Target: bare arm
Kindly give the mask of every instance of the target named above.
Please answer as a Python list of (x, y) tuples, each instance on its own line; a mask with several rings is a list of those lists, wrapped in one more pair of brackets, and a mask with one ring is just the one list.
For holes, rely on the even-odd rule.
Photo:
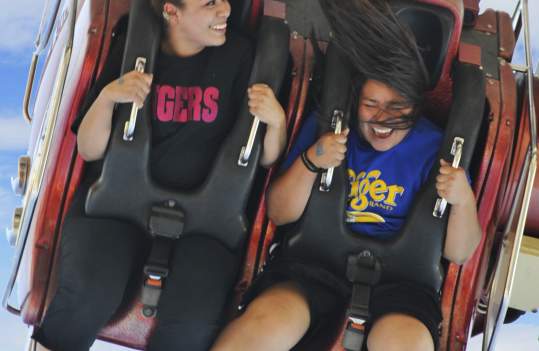
[[(306, 205), (311, 193), (312, 187), (318, 174), (309, 171), (303, 163), (299, 156), (294, 162), (291, 167), (284, 172), (271, 186), (268, 193), (268, 217), (278, 225), (289, 223), (298, 220), (304, 211)], [(320, 168), (325, 168), (336, 167), (344, 160), (346, 151), (346, 142), (348, 133), (348, 129), (342, 133), (337, 135), (331, 132), (324, 135), (312, 146), (307, 151), (307, 157), (315, 165)]]
[(249, 110), (251, 114), (258, 117), (261, 121), (267, 125), (263, 143), (263, 152), (260, 163), (264, 167), (269, 168), (275, 163), (284, 149), (286, 142), (286, 128), (285, 113), (282, 107), (276, 98), (271, 88), (265, 84), (255, 84), (248, 89), (249, 105)]
[(468, 183), (465, 172), (462, 168), (453, 168), (446, 162), (441, 159), (440, 173), (437, 178), (437, 186), (438, 194), (446, 199), (451, 206), (446, 238), (444, 248), (444, 257), (457, 264), (462, 264), (472, 255), (478, 244), (481, 238), (482, 233), (477, 214), (475, 197), (471, 188)]
[(77, 140), (78, 150), (82, 158), (87, 161), (93, 161), (103, 158), (110, 136), (112, 123), (112, 116), (115, 103), (127, 103), (134, 102), (141, 108), (150, 90), (152, 76), (132, 71), (105, 86), (83, 118), (77, 134)]

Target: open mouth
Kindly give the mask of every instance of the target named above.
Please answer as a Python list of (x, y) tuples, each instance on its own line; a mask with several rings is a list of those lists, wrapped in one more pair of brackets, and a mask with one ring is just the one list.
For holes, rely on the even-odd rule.
[(378, 138), (384, 139), (390, 137), (393, 131), (393, 129), (385, 127), (372, 127), (373, 134)]
[(210, 26), (210, 29), (220, 34), (222, 34), (226, 33), (227, 25), (227, 23), (223, 23), (223, 24), (214, 25)]

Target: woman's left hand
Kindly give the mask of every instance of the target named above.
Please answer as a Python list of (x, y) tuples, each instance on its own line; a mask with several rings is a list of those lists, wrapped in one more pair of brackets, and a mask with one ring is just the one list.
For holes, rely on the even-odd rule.
[(248, 94), (249, 102), (248, 100), (249, 111), (251, 114), (259, 118), (262, 122), (266, 123), (269, 127), (276, 128), (280, 128), (285, 122), (285, 114), (284, 110), (276, 98), (271, 88), (267, 84), (258, 83), (260, 84), (255, 84), (248, 88)]
[(460, 168), (453, 168), (450, 163), (440, 158), (440, 165), (439, 174), (436, 179), (436, 187), (439, 196), (447, 200), (448, 204), (455, 205), (463, 204), (474, 199), (473, 192), (468, 182), (464, 169)]

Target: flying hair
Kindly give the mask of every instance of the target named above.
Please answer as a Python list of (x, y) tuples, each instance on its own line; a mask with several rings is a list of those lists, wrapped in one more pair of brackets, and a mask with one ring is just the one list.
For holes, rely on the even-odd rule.
[(359, 86), (361, 82), (370, 79), (379, 81), (391, 87), (397, 91), (412, 105), (416, 108), (422, 105), (424, 95), (429, 83), (429, 76), (415, 38), (410, 29), (399, 20), (386, 0), (320, 0), (333, 32), (333, 42), (349, 62), (355, 73), (355, 79), (354, 86)]

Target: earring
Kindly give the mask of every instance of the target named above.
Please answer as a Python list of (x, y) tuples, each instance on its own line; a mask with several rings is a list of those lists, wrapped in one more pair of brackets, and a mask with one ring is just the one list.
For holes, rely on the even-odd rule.
[(162, 12), (163, 18), (167, 21), (171, 20), (170, 19), (170, 15), (165, 11)]

